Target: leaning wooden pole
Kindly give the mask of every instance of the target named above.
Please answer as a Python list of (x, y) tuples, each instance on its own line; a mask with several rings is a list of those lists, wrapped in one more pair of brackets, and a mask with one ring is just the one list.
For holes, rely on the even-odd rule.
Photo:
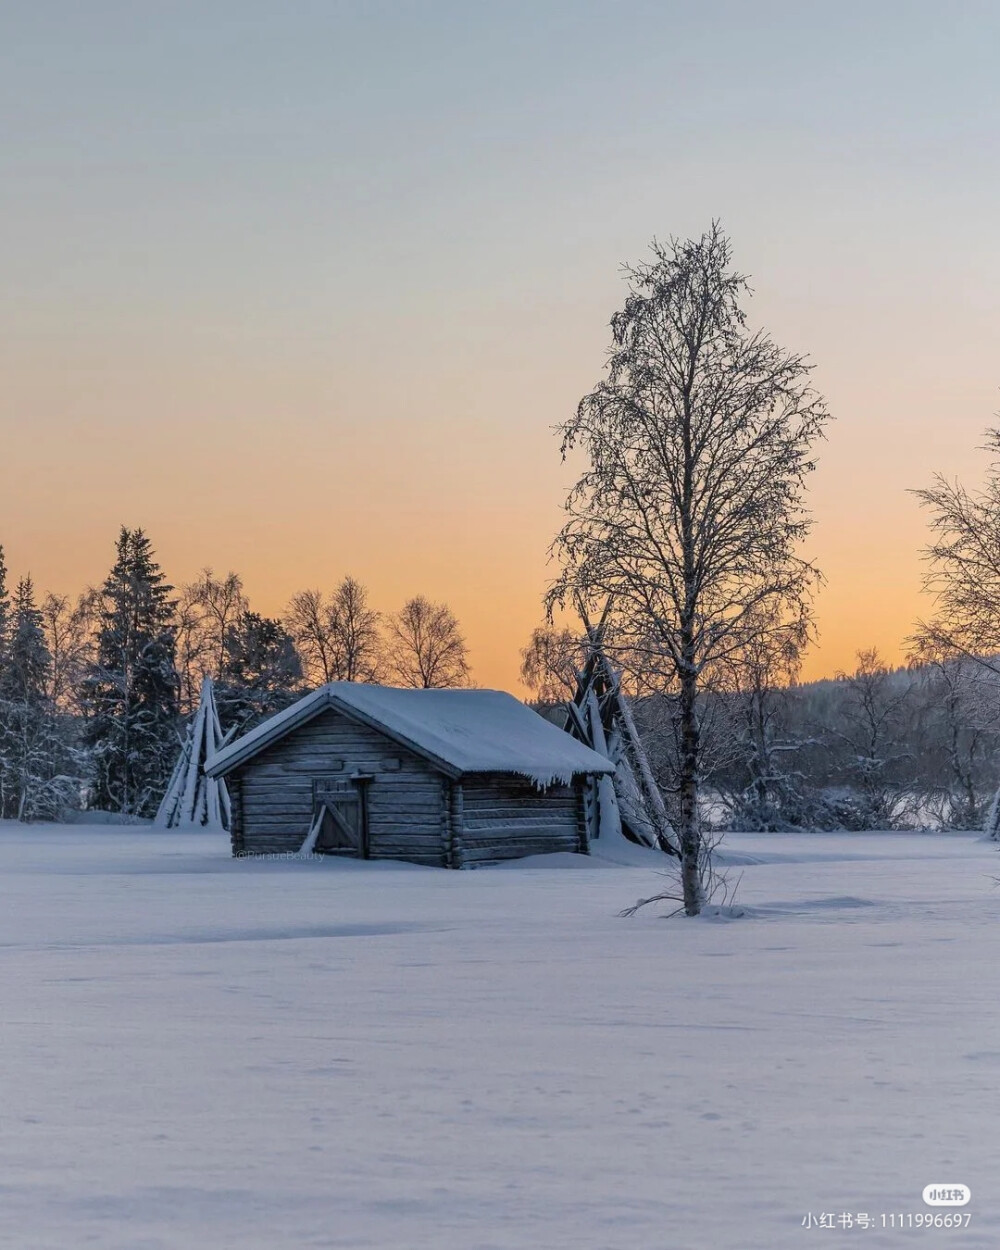
[(231, 821), (231, 804), (225, 780), (206, 775), (205, 764), (226, 742), (230, 736), (222, 733), (215, 700), (212, 679), (206, 675), (202, 685), (200, 702), (194, 718), (190, 724), (169, 784), (154, 821), (155, 826), (166, 829), (187, 828), (209, 828), (229, 830)]
[[(596, 625), (591, 621), (582, 597), (577, 596), (577, 607), (587, 636), (587, 657), (578, 675), (575, 695), (567, 704), (567, 731), (617, 764), (615, 784), (618, 808), (623, 811), (638, 804), (640, 825), (648, 826), (649, 833), (664, 852), (679, 855), (679, 843), (627, 698), (622, 689), (621, 675), (613, 668), (605, 650), (605, 641), (613, 601), (608, 598)], [(647, 835), (633, 827), (632, 835), (644, 842)]]

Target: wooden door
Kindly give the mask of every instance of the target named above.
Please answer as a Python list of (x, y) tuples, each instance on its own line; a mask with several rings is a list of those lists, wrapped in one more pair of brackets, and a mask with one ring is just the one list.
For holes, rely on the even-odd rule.
[(320, 853), (368, 858), (365, 797), (363, 786), (353, 781), (336, 779), (316, 778), (313, 783), (314, 820), (318, 817), (321, 823), (314, 850)]

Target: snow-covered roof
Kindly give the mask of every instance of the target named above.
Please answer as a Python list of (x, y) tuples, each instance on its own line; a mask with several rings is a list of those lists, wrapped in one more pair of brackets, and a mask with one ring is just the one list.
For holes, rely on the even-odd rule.
[(328, 708), (375, 729), (433, 763), (447, 774), (456, 777), (466, 773), (506, 773), (524, 776), (540, 786), (569, 782), (574, 775), (613, 773), (612, 762), (577, 741), (508, 693), (490, 690), (417, 690), (338, 682), (320, 687), (210, 757), (204, 769), (212, 777), (226, 774)]

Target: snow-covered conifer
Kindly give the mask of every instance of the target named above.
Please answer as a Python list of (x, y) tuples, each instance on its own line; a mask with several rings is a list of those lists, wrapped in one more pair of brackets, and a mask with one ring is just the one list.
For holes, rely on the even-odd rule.
[(227, 630), (226, 645), (221, 678), (216, 691), (219, 714), (224, 729), (229, 730), (235, 725), (241, 733), (261, 720), (287, 706), (301, 693), (302, 666), (292, 638), (280, 621), (262, 616), (244, 607)]
[(73, 752), (50, 695), (52, 661), (42, 626), (42, 614), (36, 604), (33, 584), (29, 576), (20, 580), (9, 615), (3, 667), (0, 671), (0, 793), (2, 797), (2, 815), (20, 820), (54, 817), (71, 798), (76, 787)]
[(7, 573), (4, 549), (0, 544), (0, 664), (2, 664), (6, 650), (9, 628), (10, 598), (7, 586)]
[(82, 682), (81, 701), (86, 717), (84, 740), (93, 755), (92, 802), (97, 807), (138, 815), (153, 815), (165, 787), (176, 754), (178, 709), (178, 677), (175, 666), (172, 588), (166, 583), (144, 531), (122, 528), (117, 543), (115, 564), (99, 593), (100, 615), (95, 657)]

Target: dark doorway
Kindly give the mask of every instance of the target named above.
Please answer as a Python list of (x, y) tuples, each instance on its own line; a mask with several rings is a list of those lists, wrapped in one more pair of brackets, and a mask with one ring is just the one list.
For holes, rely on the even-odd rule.
[(354, 780), (316, 778), (313, 782), (313, 819), (321, 822), (314, 849), (319, 853), (368, 858), (368, 850), (366, 810), (364, 785)]

